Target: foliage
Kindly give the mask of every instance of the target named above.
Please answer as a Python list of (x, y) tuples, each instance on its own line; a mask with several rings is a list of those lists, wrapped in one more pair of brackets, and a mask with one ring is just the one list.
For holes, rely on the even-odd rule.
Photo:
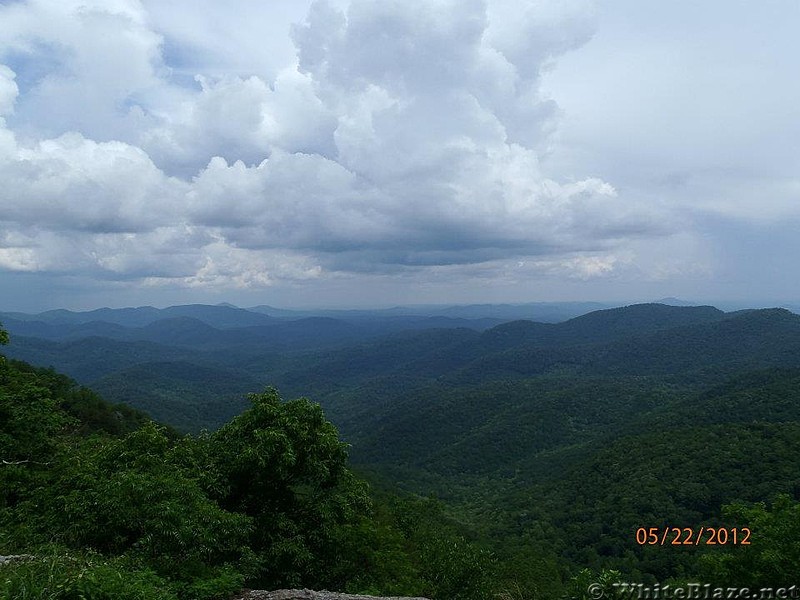
[(219, 503), (227, 509), (245, 514), (254, 520), (249, 546), (262, 557), (258, 579), (266, 584), (293, 587), (306, 582), (325, 586), (327, 572), (336, 552), (335, 541), (337, 527), (353, 523), (370, 507), (366, 489), (347, 469), (346, 445), (339, 441), (337, 431), (324, 417), (320, 406), (302, 399), (283, 402), (275, 389), (249, 396), (253, 406), (211, 436), (210, 451), (226, 484)]
[[(99, 396), (54, 372), (7, 360), (0, 370), (0, 457), (10, 464), (0, 467), (0, 551), (35, 551), (41, 543), (56, 541), (71, 554), (147, 572), (177, 598), (220, 597), (240, 585), (325, 587), (349, 592), (474, 599), (498, 596), (512, 600), (585, 596), (589, 582), (711, 580), (757, 587), (785, 580), (797, 563), (800, 406), (794, 401), (800, 388), (800, 318), (781, 310), (725, 314), (706, 308), (690, 312), (649, 306), (611, 311), (557, 325), (510, 323), (482, 333), (466, 330), (412, 332), (337, 349), (306, 354), (253, 354), (253, 347), (233, 347), (214, 353), (136, 343), (81, 340), (61, 347), (87, 352), (71, 359), (81, 372), (101, 376), (115, 396), (181, 414), (185, 428), (224, 421), (244, 405), (227, 402), (234, 384), (252, 386), (268, 377), (293, 395), (313, 394), (325, 408), (303, 399), (283, 401), (274, 389), (250, 397), (251, 407), (212, 433), (182, 437), (103, 401)], [(751, 526), (754, 545), (711, 549), (642, 547), (635, 543), (636, 527), (731, 526)], [(393, 491), (375, 492), (350, 470), (347, 447), (325, 415), (332, 417), (352, 444), (354, 464)], [(445, 501), (423, 500), (412, 494), (433, 494)], [(759, 503), (784, 492), (770, 507)], [(397, 488), (414, 493), (396, 498)]]
[(58, 435), (71, 421), (67, 415), (58, 410), (58, 403), (49, 390), (34, 374), (18, 371), (6, 360), (0, 363), (0, 510), (15, 506), (23, 496), (25, 490), (35, 487), (50, 467), (52, 457), (58, 446)]
[[(253, 406), (215, 433), (183, 437), (134, 413), (108, 421), (114, 410), (97, 395), (49, 369), (36, 369), (16, 360), (0, 365), (0, 447), (4, 462), (0, 472), (0, 553), (34, 554), (35, 559), (0, 567), (0, 597), (78, 600), (88, 598), (210, 600), (226, 598), (245, 585), (323, 587), (359, 592), (417, 594), (428, 592), (435, 598), (480, 598), (488, 594), (491, 565), (487, 553), (426, 514), (423, 526), (405, 527), (415, 510), (397, 511), (386, 503), (372, 504), (368, 486), (348, 469), (346, 447), (317, 404), (301, 399), (284, 402), (274, 389), (249, 397)], [(127, 423), (138, 423), (138, 428), (126, 433)]]
[(800, 503), (785, 494), (777, 495), (769, 507), (763, 502), (751, 504), (738, 502), (726, 505), (722, 512), (731, 526), (746, 527), (753, 531), (749, 546), (722, 547), (717, 552), (710, 552), (701, 557), (700, 570), (706, 580), (728, 585), (734, 585), (754, 589), (764, 587), (789, 587), (797, 583), (797, 568), (800, 563), (800, 546), (797, 542), (800, 537)]
[(108, 559), (96, 554), (74, 554), (52, 550), (31, 560), (24, 560), (0, 567), (0, 597), (16, 600), (178, 600), (178, 596), (171, 590), (168, 582), (151, 571), (134, 565), (126, 559)]
[(245, 516), (225, 511), (209, 498), (199, 484), (172, 459), (172, 446), (160, 427), (149, 424), (122, 439), (98, 443), (93, 439), (70, 452), (71, 465), (63, 465), (50, 487), (58, 493), (46, 492), (33, 496), (37, 506), (52, 510), (49, 520), (61, 532), (63, 541), (76, 548), (88, 547), (113, 556), (125, 553), (141, 557), (157, 571), (178, 578), (192, 577), (206, 572), (208, 568), (238, 558), (237, 550), (244, 542), (251, 523)]
[(588, 569), (583, 569), (570, 579), (563, 596), (564, 600), (597, 600), (597, 598), (618, 599), (631, 597), (613, 585), (619, 583), (623, 581), (621, 573), (615, 570), (602, 570), (598, 572)]
[(424, 582), (424, 596), (437, 599), (476, 600), (493, 596), (498, 584), (498, 565), (495, 557), (491, 551), (467, 539), (462, 528), (446, 518), (443, 505), (436, 500), (408, 497), (393, 500), (391, 507), (396, 525), (411, 549), (420, 576)]

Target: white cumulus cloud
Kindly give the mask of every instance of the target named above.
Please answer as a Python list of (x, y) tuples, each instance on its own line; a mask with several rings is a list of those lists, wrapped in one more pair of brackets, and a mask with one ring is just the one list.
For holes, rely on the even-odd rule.
[(154, 12), (137, 0), (83, 1), (28, 0), (1, 6), (0, 71), (0, 212), (0, 269), (87, 274), (102, 278), (198, 286), (258, 287), (285, 280), (319, 279), (331, 273), (419, 271), (451, 265), (495, 264), (528, 256), (590, 278), (614, 271), (614, 249), (628, 240), (661, 235), (670, 230), (670, 217), (622, 198), (611, 184), (593, 175), (560, 181), (548, 176), (541, 163), (558, 120), (558, 105), (540, 92), (541, 76), (562, 54), (589, 41), (595, 21), (590, 6), (582, 2), (483, 0), (353, 0), (344, 6), (316, 0), (304, 20), (291, 28), (297, 61), (273, 72), (242, 73), (242, 60), (233, 74), (220, 76), (218, 64), (205, 73), (200, 64), (191, 83), (176, 77), (169, 62), (182, 38), (164, 38), (176, 30), (175, 20), (160, 28)]

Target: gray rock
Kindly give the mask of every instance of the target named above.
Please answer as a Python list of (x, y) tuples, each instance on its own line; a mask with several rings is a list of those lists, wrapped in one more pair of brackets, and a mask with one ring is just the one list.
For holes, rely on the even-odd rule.
[(31, 555), (24, 554), (22, 555), (12, 555), (0, 556), (0, 566), (12, 563), (21, 561), (34, 559), (35, 557)]
[(324, 591), (316, 591), (305, 589), (300, 590), (280, 590), (274, 591), (250, 590), (233, 600), (429, 600), (425, 598), (395, 597), (381, 597), (362, 595), (355, 595)]

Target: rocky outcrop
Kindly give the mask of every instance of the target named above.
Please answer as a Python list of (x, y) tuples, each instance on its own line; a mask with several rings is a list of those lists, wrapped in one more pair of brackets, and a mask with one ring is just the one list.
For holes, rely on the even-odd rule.
[(247, 591), (233, 600), (429, 600), (425, 598), (395, 597), (380, 597), (364, 595), (355, 595), (324, 591), (316, 591), (305, 589), (300, 590), (280, 590), (274, 591), (252, 590)]
[(15, 562), (34, 559), (35, 557), (31, 555), (8, 555), (4, 556), (0, 556), (0, 565), (3, 565)]

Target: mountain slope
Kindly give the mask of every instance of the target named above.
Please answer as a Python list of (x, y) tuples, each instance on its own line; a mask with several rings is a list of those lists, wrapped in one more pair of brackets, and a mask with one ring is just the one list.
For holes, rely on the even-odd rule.
[(135, 365), (98, 378), (91, 383), (92, 388), (105, 397), (112, 398), (152, 415), (157, 421), (166, 422), (183, 431), (196, 431), (202, 428), (216, 428), (248, 407), (247, 394), (261, 392), (267, 384), (239, 370), (197, 365), (180, 361), (170, 362), (149, 362)]

